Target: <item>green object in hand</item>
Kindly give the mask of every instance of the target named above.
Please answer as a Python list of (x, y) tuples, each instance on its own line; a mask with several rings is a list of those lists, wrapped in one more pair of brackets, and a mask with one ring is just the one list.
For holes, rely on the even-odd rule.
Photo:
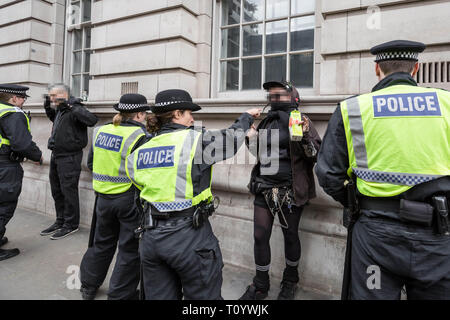
[(301, 112), (297, 110), (295, 110), (290, 113), (289, 126), (290, 137), (291, 141), (301, 141), (303, 137), (303, 129), (301, 124), (300, 123), (302, 120)]

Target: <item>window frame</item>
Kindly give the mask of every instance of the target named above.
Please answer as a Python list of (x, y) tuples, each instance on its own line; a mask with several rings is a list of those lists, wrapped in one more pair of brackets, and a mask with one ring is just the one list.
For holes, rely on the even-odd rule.
[[(302, 93), (302, 95), (315, 95), (317, 88), (317, 78), (320, 74), (317, 71), (316, 64), (318, 60), (317, 53), (319, 48), (318, 41), (318, 35), (319, 17), (316, 15), (319, 10), (319, 1), (315, 0), (315, 10), (299, 14), (292, 14), (292, 0), (288, 0), (289, 12), (287, 16), (266, 19), (266, 1), (264, 1), (263, 15), (262, 20), (244, 22), (244, 0), (241, 0), (241, 11), (239, 23), (222, 26), (222, 17), (223, 1), (215, 1), (213, 9), (213, 18), (216, 23), (213, 23), (212, 52), (213, 62), (211, 82), (212, 96), (216, 98), (246, 98), (255, 97), (260, 98), (265, 97), (265, 92), (262, 85), (265, 81), (266, 71), (266, 58), (285, 56), (287, 60), (286, 63), (286, 80), (290, 80), (291, 56), (306, 53), (312, 53), (313, 57), (313, 79), (312, 87), (297, 87)], [(314, 45), (313, 49), (299, 50), (291, 51), (291, 41), (292, 19), (300, 18), (303, 17), (314, 17)], [(287, 33), (287, 41), (286, 52), (266, 54), (267, 24), (275, 21), (287, 21), (288, 26)], [(244, 26), (262, 24), (263, 26), (261, 54), (248, 56), (243, 56), (243, 46)], [(261, 88), (259, 89), (242, 89), (243, 83), (242, 79), (243, 73), (243, 60), (252, 59), (261, 58)], [(238, 90), (229, 90), (221, 91), (221, 83), (222, 79), (221, 68), (221, 64), (226, 61), (239, 61), (239, 86)], [(222, 58), (222, 30), (239, 27), (239, 55), (236, 57), (226, 58)]]
[[(81, 0), (66, 0), (66, 6), (67, 10), (65, 32), (65, 60), (63, 74), (64, 83), (68, 83), (71, 89), (71, 94), (75, 97), (87, 100), (89, 95), (89, 83), (85, 89), (84, 77), (87, 76), (90, 81), (90, 64), (88, 72), (85, 70), (86, 58), (86, 54), (91, 55), (93, 51), (92, 49), (92, 37), (89, 46), (90, 47), (86, 47), (86, 39), (88, 31), (92, 36), (92, 11), (94, 0), (86, 0), (91, 2), (91, 15), (88, 21), (83, 21), (83, 13), (85, 1)], [(71, 13), (69, 12), (71, 5), (78, 2), (80, 3), (79, 15), (77, 23), (71, 24)], [(74, 54), (79, 52), (81, 53), (80, 70), (79, 72), (74, 72), (74, 62), (73, 64)], [(81, 31), (81, 48), (75, 49), (75, 31)], [(74, 76), (80, 76), (80, 83), (79, 92), (75, 93), (73, 90)], [(87, 94), (83, 95), (86, 90)]]

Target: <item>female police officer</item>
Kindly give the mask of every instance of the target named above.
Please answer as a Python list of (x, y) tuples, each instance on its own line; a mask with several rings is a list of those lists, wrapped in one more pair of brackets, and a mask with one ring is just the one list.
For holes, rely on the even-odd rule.
[(138, 94), (125, 94), (114, 107), (119, 113), (114, 117), (113, 122), (99, 127), (94, 131), (93, 146), (89, 155), (88, 166), (93, 172), (93, 187), (96, 193), (96, 204), (91, 232), (90, 245), (82, 260), (80, 271), (82, 286), (81, 291), (83, 299), (94, 299), (97, 290), (103, 283), (116, 250), (118, 240), (119, 248), (115, 266), (110, 282), (108, 294), (108, 299), (132, 299), (137, 298), (137, 288), (139, 281), (139, 264), (138, 241), (134, 235), (134, 230), (139, 226), (139, 219), (134, 200), (135, 189), (126, 175), (125, 166), (127, 157), (134, 148), (147, 141), (147, 132), (145, 126), (148, 107), (146, 97)]
[[(143, 284), (146, 300), (161, 299), (167, 300), (182, 299), (221, 299), (222, 271), (223, 263), (218, 241), (213, 233), (205, 213), (203, 223), (199, 220), (203, 206), (212, 202), (211, 184), (212, 164), (233, 156), (243, 142), (245, 133), (260, 113), (260, 109), (252, 109), (241, 115), (230, 128), (214, 132), (194, 129), (192, 111), (201, 110), (199, 106), (193, 103), (190, 94), (182, 90), (166, 90), (156, 95), (156, 104), (152, 109), (153, 114), (150, 125), (157, 135), (130, 155), (127, 161), (127, 173), (135, 185), (141, 190), (140, 197), (145, 203), (144, 208), (146, 227), (141, 239), (140, 250), (143, 272)], [(232, 150), (221, 154), (227, 143), (231, 142)], [(212, 134), (216, 139), (208, 139)], [(209, 153), (213, 148), (215, 152)]]

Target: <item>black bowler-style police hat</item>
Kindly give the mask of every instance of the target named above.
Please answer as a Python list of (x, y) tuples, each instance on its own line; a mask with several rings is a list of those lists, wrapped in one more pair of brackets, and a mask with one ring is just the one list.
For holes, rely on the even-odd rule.
[(158, 93), (155, 99), (155, 106), (150, 107), (153, 113), (163, 113), (176, 110), (187, 110), (196, 111), (201, 110), (201, 107), (193, 102), (192, 98), (188, 92), (184, 90), (176, 89), (170, 89)]
[(114, 109), (120, 112), (125, 113), (130, 113), (141, 112), (145, 111), (150, 110), (150, 106), (148, 105), (146, 97), (142, 95), (138, 94), (124, 94), (120, 99), (119, 103), (114, 105)]
[(387, 61), (398, 60), (405, 60), (418, 61), (418, 55), (426, 49), (426, 45), (424, 43), (412, 41), (404, 40), (396, 40), (388, 42), (376, 46), (370, 49), (371, 54), (376, 55), (376, 59), (375, 62)]
[(29, 87), (13, 84), (0, 84), (0, 92), (7, 93), (22, 97), (29, 97), (26, 93), (27, 90), (29, 90)]

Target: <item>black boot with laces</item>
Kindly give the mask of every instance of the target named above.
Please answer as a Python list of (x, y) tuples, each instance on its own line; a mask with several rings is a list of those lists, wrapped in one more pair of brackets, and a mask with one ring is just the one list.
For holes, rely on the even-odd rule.
[(278, 296), (278, 300), (294, 300), (295, 295), (297, 288), (297, 283), (295, 282), (284, 280), (281, 283), (281, 290)]

